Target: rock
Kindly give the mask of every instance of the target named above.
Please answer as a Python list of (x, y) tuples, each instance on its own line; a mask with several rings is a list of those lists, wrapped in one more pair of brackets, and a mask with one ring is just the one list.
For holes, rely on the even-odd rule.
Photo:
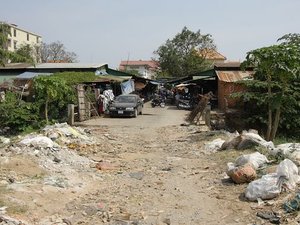
[(98, 163), (97, 163), (95, 167), (99, 170), (104, 170), (102, 171), (111, 170), (115, 170), (116, 168), (115, 166), (108, 162), (103, 161)]
[(133, 172), (129, 174), (130, 177), (138, 180), (142, 180), (144, 176), (144, 173), (142, 172)]

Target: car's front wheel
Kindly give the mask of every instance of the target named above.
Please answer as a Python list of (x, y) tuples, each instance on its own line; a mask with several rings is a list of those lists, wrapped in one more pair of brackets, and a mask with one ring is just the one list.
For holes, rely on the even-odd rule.
[(138, 116), (138, 112), (136, 108), (134, 111), (134, 117), (136, 118)]

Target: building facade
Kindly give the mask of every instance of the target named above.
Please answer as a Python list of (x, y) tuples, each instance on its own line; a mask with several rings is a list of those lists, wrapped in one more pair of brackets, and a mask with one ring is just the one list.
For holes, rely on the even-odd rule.
[(137, 71), (141, 77), (148, 79), (155, 79), (156, 74), (157, 66), (156, 62), (152, 60), (139, 60), (137, 61), (121, 61), (120, 65), (119, 66), (119, 70), (122, 71), (128, 72), (133, 71)]
[(42, 41), (42, 37), (39, 35), (25, 30), (18, 27), (17, 25), (13, 24), (9, 24), (11, 31), (11, 33), (8, 38), (8, 42), (7, 46), (8, 50), (13, 52), (15, 51), (22, 45), (28, 44), (32, 46), (36, 45), (40, 45)]

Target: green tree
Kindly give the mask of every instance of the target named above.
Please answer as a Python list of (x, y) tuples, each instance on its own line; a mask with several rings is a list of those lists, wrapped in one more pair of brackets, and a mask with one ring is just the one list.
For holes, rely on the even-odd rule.
[(215, 49), (216, 47), (212, 38), (210, 34), (201, 34), (199, 30), (195, 32), (191, 31), (186, 27), (184, 27), (181, 32), (176, 35), (173, 39), (169, 39), (153, 53), (158, 56), (156, 60), (160, 66), (160, 73), (166, 76), (171, 76), (180, 77), (188, 75), (202, 71), (207, 69), (208, 65), (205, 60), (204, 56), (198, 53), (207, 49)]
[[(17, 58), (12, 58), (11, 62), (20, 62), (20, 59), (23, 61), (29, 62), (33, 64), (35, 64), (36, 59), (35, 61), (33, 50), (34, 52), (33, 46), (32, 46), (28, 44), (24, 44), (20, 46), (15, 52), (18, 56)], [(26, 59), (24, 60), (21, 59)]]
[(66, 108), (67, 104), (73, 101), (72, 97), (75, 95), (71, 95), (69, 94), (74, 92), (73, 91), (71, 86), (67, 84), (65, 80), (57, 76), (39, 76), (34, 79), (34, 89), (36, 97), (36, 102), (41, 103), (39, 104), (44, 105), (44, 114), (46, 121), (47, 125), (49, 122), (49, 110), (52, 109), (58, 108), (59, 109)]
[[(11, 36), (11, 30), (10, 26), (6, 23), (2, 22), (0, 22), (0, 64), (3, 66), (5, 66), (5, 64), (11, 61), (12, 62), (25, 62), (32, 63), (33, 61), (31, 56), (30, 55), (26, 55), (18, 54), (18, 52), (12, 52), (8, 50), (9, 36)], [(23, 48), (22, 51), (23, 53)]]
[(300, 63), (299, 59), (300, 57), (300, 49), (299, 42), (294, 40), (300, 40), (294, 38), (298, 36), (294, 34), (292, 35), (286, 35), (278, 40), (282, 41), (282, 43), (254, 50), (247, 53), (246, 61), (244, 62), (244, 66), (255, 66), (254, 80), (246, 82), (245, 83), (248, 88), (248, 92), (243, 94), (243, 98), (248, 101), (257, 100), (257, 104), (267, 109), (267, 125), (266, 140), (273, 140), (277, 133), (281, 118), (283, 109), (286, 109), (283, 111), (292, 111), (299, 102), (298, 94), (293, 92), (296, 87), (294, 84), (297, 80), (299, 83)]
[(9, 25), (3, 22), (0, 22), (0, 64), (4, 66), (8, 61), (10, 59), (11, 53), (7, 50), (8, 46), (8, 38), (11, 34), (11, 30)]

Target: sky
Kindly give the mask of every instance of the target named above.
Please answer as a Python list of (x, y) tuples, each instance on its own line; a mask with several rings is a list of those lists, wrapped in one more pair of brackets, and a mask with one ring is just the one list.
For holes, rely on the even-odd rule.
[(300, 0), (216, 0), (212, 1), (206, 0), (153, 0), (149, 1), (143, 0), (38, 0), (11, 0), (7, 1), (2, 0), (0, 11), (0, 21), (17, 24), (21, 28), (42, 36), (43, 42), (48, 43), (59, 41), (64, 44), (68, 51), (75, 52), (78, 56), (78, 60), (83, 63), (108, 63), (110, 68), (117, 68), (122, 60), (149, 60), (156, 56), (152, 53), (168, 39), (172, 39), (175, 35), (181, 32), (184, 26), (195, 33), (198, 29), (203, 34), (211, 34), (219, 52), (225, 56), (231, 61), (243, 61), (247, 52), (258, 48), (275, 44), (277, 39), (288, 33), (300, 33)]

